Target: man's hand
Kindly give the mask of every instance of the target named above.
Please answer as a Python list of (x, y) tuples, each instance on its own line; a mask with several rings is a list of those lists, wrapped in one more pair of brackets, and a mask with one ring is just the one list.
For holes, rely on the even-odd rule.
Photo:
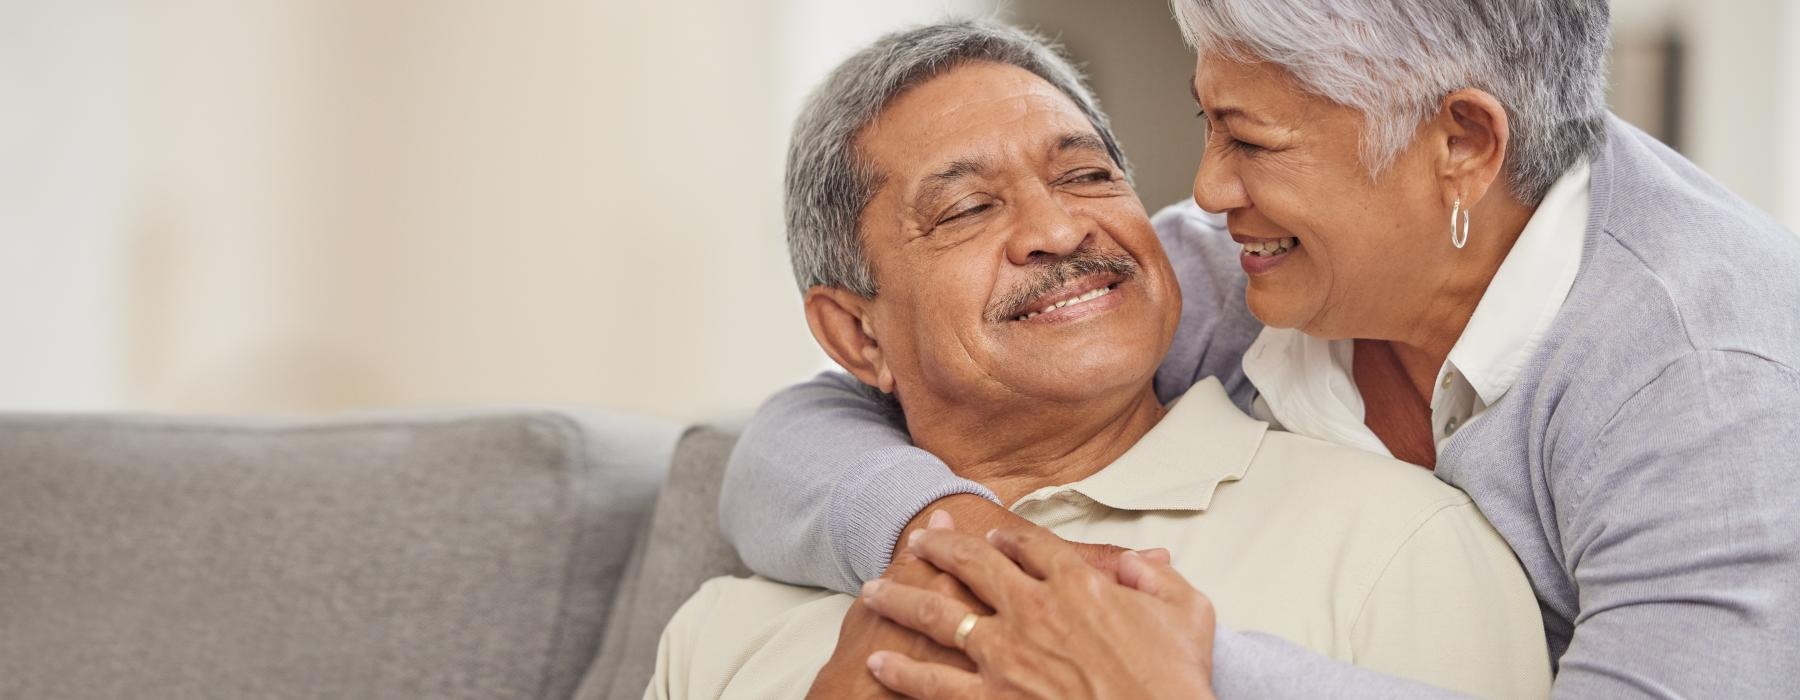
[[(895, 623), (874, 612), (861, 598), (846, 613), (834, 654), (816, 677), (808, 698), (844, 698), (899, 697), (878, 683), (868, 669), (866, 661), (876, 651), (894, 651), (918, 660), (971, 671), (976, 667), (963, 652), (937, 644), (930, 637)], [(890, 565), (881, 579), (941, 593), (983, 613), (991, 611), (958, 580), (915, 555), (904, 545), (912, 532), (932, 526), (953, 526), (957, 530), (978, 536), (992, 529), (1029, 526), (1030, 522), (984, 498), (967, 493), (942, 498), (923, 509), (903, 530)], [(1115, 573), (1125, 548), (1107, 545), (1069, 543), (1091, 567)], [(1153, 560), (1167, 564), (1168, 552), (1158, 549), (1142, 553)]]
[[(890, 698), (899, 697), (879, 684), (867, 668), (866, 660), (871, 653), (883, 650), (900, 652), (912, 657), (955, 668), (973, 670), (973, 662), (960, 651), (939, 645), (926, 636), (883, 618), (858, 599), (846, 614), (833, 655), (816, 677), (808, 698)], [(920, 587), (985, 610), (978, 600), (954, 578), (909, 553), (897, 559), (884, 574), (883, 579)]]
[[(1034, 524), (987, 499), (971, 494), (956, 494), (935, 501), (922, 510), (903, 529), (891, 559), (889, 574), (906, 561), (915, 559), (906, 546), (912, 532), (925, 529), (935, 521), (940, 526), (945, 524), (957, 531), (978, 536), (995, 529), (1035, 528)], [(1089, 566), (1108, 573), (1117, 573), (1120, 557), (1127, 549), (1111, 545), (1068, 542)], [(1154, 560), (1168, 563), (1168, 552), (1159, 548), (1138, 552)]]
[[(862, 593), (872, 610), (947, 645), (963, 645), (977, 671), (913, 659), (900, 652), (882, 651), (867, 659), (879, 682), (909, 698), (1210, 698), (1214, 616), (1210, 601), (1169, 566), (1166, 556), (1121, 555), (1115, 572), (1107, 573), (1090, 566), (1071, 544), (1038, 527), (994, 531), (987, 539), (951, 530), (947, 518), (933, 515), (934, 527), (908, 537), (910, 550), (955, 576), (990, 606), (992, 614), (934, 593), (883, 580), (869, 583)], [(958, 633), (960, 622), (971, 613), (977, 615), (975, 628)]]
[[(816, 677), (808, 698), (890, 698), (899, 697), (879, 684), (868, 670), (865, 660), (874, 652), (883, 650), (900, 652), (912, 657), (973, 671), (973, 663), (960, 651), (939, 645), (923, 634), (906, 628), (878, 615), (859, 599), (846, 614), (833, 655)], [(987, 610), (960, 582), (900, 546), (881, 579), (933, 590), (972, 606)], [(903, 543), (910, 532), (925, 528), (929, 521), (927, 513), (948, 508), (957, 515), (957, 522), (968, 523), (968, 527), (989, 527), (1024, 521), (990, 501), (975, 495), (959, 494), (935, 501), (904, 528), (899, 541)]]

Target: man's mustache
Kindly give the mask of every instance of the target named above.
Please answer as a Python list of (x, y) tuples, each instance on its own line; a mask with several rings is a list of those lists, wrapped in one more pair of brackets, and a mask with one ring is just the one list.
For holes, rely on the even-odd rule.
[(1116, 252), (1082, 249), (1052, 262), (1042, 263), (1032, 279), (1017, 285), (988, 307), (987, 321), (995, 323), (1007, 321), (1024, 314), (1038, 298), (1062, 288), (1071, 282), (1095, 274), (1111, 274), (1117, 276), (1121, 282), (1132, 279), (1141, 270), (1135, 260), (1122, 252)]

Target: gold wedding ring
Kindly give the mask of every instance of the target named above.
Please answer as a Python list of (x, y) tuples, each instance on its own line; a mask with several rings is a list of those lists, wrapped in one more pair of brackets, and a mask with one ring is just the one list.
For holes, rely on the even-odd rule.
[(953, 638), (955, 646), (959, 649), (963, 649), (970, 634), (982, 617), (976, 613), (970, 612), (963, 618), (955, 631)]

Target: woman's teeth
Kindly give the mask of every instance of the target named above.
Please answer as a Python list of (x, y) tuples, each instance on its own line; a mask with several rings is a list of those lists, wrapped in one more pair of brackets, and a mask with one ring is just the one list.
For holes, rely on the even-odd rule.
[(1267, 257), (1282, 254), (1299, 245), (1296, 237), (1287, 237), (1279, 239), (1271, 239), (1242, 243), (1244, 251), (1248, 254), (1260, 257)]
[(1021, 321), (1028, 320), (1041, 314), (1072, 305), (1098, 298), (1114, 291), (1115, 286), (1105, 286), (1076, 297), (1059, 302), (1041, 310), (1032, 312), (1019, 316), (1015, 320)]

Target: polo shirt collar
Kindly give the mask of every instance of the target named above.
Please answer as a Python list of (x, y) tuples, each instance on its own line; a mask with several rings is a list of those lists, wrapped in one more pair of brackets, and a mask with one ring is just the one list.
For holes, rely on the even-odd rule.
[(1167, 510), (1206, 511), (1219, 485), (1244, 478), (1260, 446), (1268, 425), (1243, 414), (1230, 399), (1217, 378), (1209, 378), (1195, 385), (1169, 406), (1167, 414), (1130, 449), (1106, 467), (1079, 482), (1040, 489), (1020, 499), (1015, 507), (1071, 490), (1115, 510), (1144, 511)]

